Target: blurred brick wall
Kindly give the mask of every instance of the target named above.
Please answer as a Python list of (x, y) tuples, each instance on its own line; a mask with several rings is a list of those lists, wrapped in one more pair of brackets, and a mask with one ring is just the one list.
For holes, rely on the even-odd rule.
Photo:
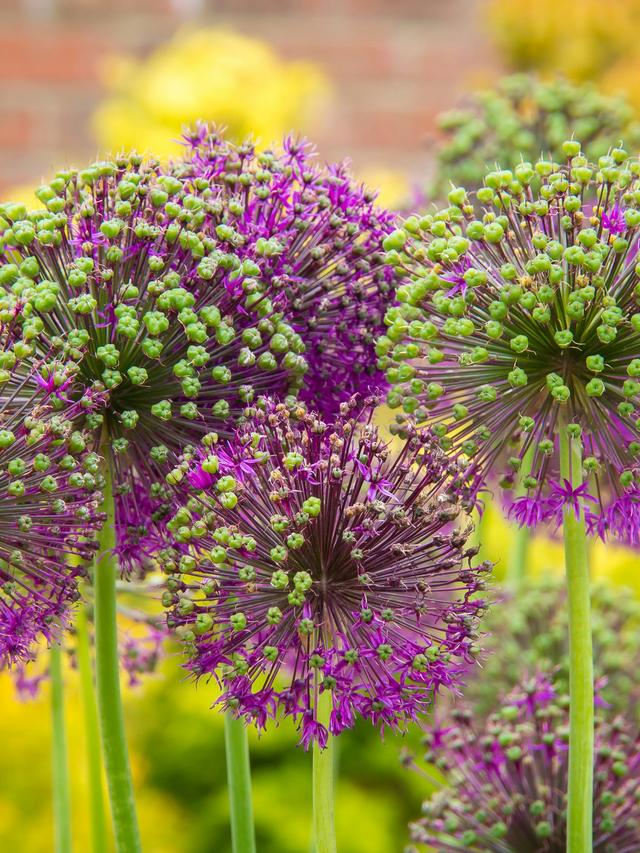
[(102, 93), (99, 71), (101, 59), (106, 53), (124, 51), (144, 55), (183, 24), (197, 22), (229, 27), (269, 40), (286, 59), (309, 58), (322, 66), (335, 87), (334, 102), (316, 138), (326, 159), (351, 156), (357, 168), (388, 167), (423, 172), (429, 160), (427, 139), (433, 132), (435, 114), (449, 107), (468, 86), (489, 79), (495, 72), (496, 62), (480, 21), (482, 0), (0, 0), (0, 192), (8, 186), (41, 180), (56, 167), (94, 157), (97, 151), (88, 120)]

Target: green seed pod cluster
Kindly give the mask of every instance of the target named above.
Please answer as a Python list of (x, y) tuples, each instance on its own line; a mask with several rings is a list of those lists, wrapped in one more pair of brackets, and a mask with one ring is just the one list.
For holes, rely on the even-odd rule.
[(303, 342), (278, 305), (278, 290), (262, 274), (260, 259), (240, 257), (224, 228), (204, 230), (217, 201), (196, 195), (185, 181), (161, 171), (158, 164), (132, 153), (79, 170), (62, 171), (36, 193), (43, 207), (30, 211), (20, 204), (0, 205), (0, 322), (11, 322), (16, 329), (14, 350), (46, 365), (41, 383), (53, 408), (64, 408), (70, 399), (86, 408), (78, 423), (93, 433), (93, 449), (107, 453), (114, 473), (120, 558), (140, 548), (139, 524), (151, 528), (163, 504), (149, 493), (149, 484), (163, 482), (162, 466), (168, 454), (213, 428), (229, 437), (256, 395), (267, 392), (283, 397), (298, 390), (307, 367)]
[(442, 114), (438, 119), (443, 138), (437, 152), (437, 173), (429, 197), (444, 199), (452, 184), (473, 188), (482, 187), (487, 169), (498, 163), (504, 169), (513, 169), (522, 161), (535, 161), (541, 153), (553, 159), (562, 158), (562, 142), (573, 136), (581, 140), (586, 155), (593, 160), (608, 153), (610, 146), (624, 140), (630, 150), (636, 150), (640, 142), (640, 124), (634, 118), (633, 108), (623, 97), (604, 95), (591, 83), (576, 84), (562, 78), (543, 80), (534, 75), (518, 74), (500, 79), (496, 86), (470, 94), (457, 109)]
[[(379, 363), (392, 387), (387, 400), (391, 407), (433, 425), (443, 446), (467, 460), (469, 477), (495, 476), (506, 490), (518, 486), (522, 496), (513, 501), (512, 512), (520, 523), (531, 525), (557, 518), (563, 504), (582, 505), (591, 532), (614, 535), (633, 543), (640, 541), (640, 267), (637, 256), (640, 239), (640, 163), (618, 148), (593, 163), (581, 154), (580, 143), (571, 139), (563, 144), (563, 161), (543, 160), (489, 173), (473, 198), (460, 186), (449, 191), (449, 206), (424, 216), (412, 216), (386, 238), (387, 260), (405, 279), (396, 292), (397, 304), (386, 313), (387, 332), (377, 343)], [(584, 486), (574, 493), (570, 484), (560, 482), (559, 447), (561, 432), (582, 445)]]
[[(568, 692), (569, 666), (567, 603), (565, 583), (562, 577), (549, 576), (527, 580), (519, 594), (497, 603), (489, 611), (484, 621), (483, 654), (480, 669), (471, 673), (464, 690), (465, 700), (476, 714), (486, 716), (496, 707), (500, 697), (516, 687), (524, 671), (549, 673), (562, 691)], [(636, 674), (640, 666), (640, 604), (631, 591), (603, 580), (595, 583), (592, 588), (592, 623), (595, 675), (599, 700), (615, 711), (629, 715), (637, 708), (638, 690)]]

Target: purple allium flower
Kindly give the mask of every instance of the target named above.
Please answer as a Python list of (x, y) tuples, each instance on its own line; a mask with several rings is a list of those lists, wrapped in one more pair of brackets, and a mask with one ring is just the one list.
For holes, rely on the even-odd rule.
[(77, 583), (84, 570), (80, 562), (93, 557), (96, 530), (101, 522), (100, 497), (96, 492), (99, 482), (99, 456), (86, 450), (88, 436), (73, 427), (73, 411), (57, 414), (43, 398), (39, 385), (18, 356), (25, 353), (24, 344), (13, 342), (0, 351), (3, 385), (0, 407), (0, 494), (2, 498), (0, 517), (0, 668), (33, 659), (35, 645), (43, 639), (49, 642), (65, 626), (68, 609), (78, 596)]
[[(450, 207), (421, 218), (414, 216), (385, 240), (388, 262), (406, 279), (397, 291), (398, 305), (387, 312), (387, 333), (377, 343), (379, 362), (393, 386), (388, 404), (433, 425), (444, 445), (468, 460), (469, 476), (500, 476), (503, 488), (519, 487), (522, 496), (512, 502), (511, 514), (522, 524), (561, 518), (563, 507), (584, 512), (590, 530), (640, 542), (640, 267), (637, 256), (640, 239), (640, 164), (617, 148), (593, 166), (580, 153), (579, 142), (565, 142), (566, 162), (521, 163), (512, 171), (490, 171), (473, 207), (464, 188), (454, 188), (449, 195)], [(559, 474), (559, 442), (562, 423), (573, 438), (581, 437), (585, 483), (574, 492)], [(462, 272), (467, 289), (450, 289)]]
[[(452, 525), (467, 504), (467, 489), (459, 482), (459, 469), (436, 447), (428, 430), (415, 430), (397, 450), (386, 444), (372, 425), (372, 400), (360, 406), (353, 397), (332, 425), (303, 409), (265, 402), (233, 442), (218, 446), (214, 435), (200, 448), (189, 448), (166, 479), (176, 487), (180, 505), (169, 525), (183, 554), (163, 567), (170, 575), (163, 603), (170, 608), (168, 623), (184, 640), (190, 657), (188, 667), (196, 677), (214, 676), (221, 688), (220, 704), (262, 727), (270, 717), (290, 716), (297, 722), (303, 744), (326, 742), (327, 732), (316, 715), (318, 691), (332, 691), (331, 734), (338, 734), (362, 716), (381, 728), (399, 726), (428, 709), (439, 687), (455, 685), (459, 674), (474, 658), (477, 621), (485, 606), (475, 594), (482, 589), (489, 564), (471, 566), (474, 549), (466, 549), (466, 534)], [(248, 463), (241, 476), (222, 473), (219, 448), (239, 466)], [(371, 492), (372, 477), (385, 481), (385, 488)], [(210, 482), (196, 475), (201, 471), (210, 475)]]
[(43, 374), (40, 384), (56, 403), (90, 393), (104, 395), (104, 406), (85, 419), (101, 446), (109, 448), (115, 473), (117, 513), (118, 545), (125, 570), (133, 553), (127, 536), (131, 528), (144, 527), (139, 536), (133, 531), (135, 544), (143, 555), (157, 546), (157, 524), (148, 516), (141, 490), (157, 480), (167, 454), (213, 429), (230, 435), (244, 408), (258, 392), (283, 396), (299, 387), (306, 365), (303, 342), (282, 313), (280, 291), (267, 272), (267, 256), (252, 260), (239, 254), (226, 231), (204, 233), (203, 226), (219, 213), (220, 200), (191, 193), (191, 182), (159, 172), (156, 164), (131, 154), (81, 170), (64, 172), (37, 191), (44, 209), (28, 213), (22, 205), (2, 205), (0, 281), (8, 312), (22, 327), (25, 343), (35, 338), (35, 355), (49, 361), (55, 354), (74, 366), (58, 382)]
[(145, 634), (126, 632), (120, 642), (120, 650), (122, 669), (127, 674), (129, 687), (138, 686), (141, 682), (141, 676), (149, 674), (155, 671), (161, 657), (162, 647), (167, 635), (165, 630), (161, 630), (152, 624), (148, 626)]
[(309, 143), (286, 137), (280, 149), (257, 151), (251, 141), (236, 146), (213, 128), (202, 125), (184, 137), (187, 149), (184, 161), (173, 165), (180, 178), (191, 178), (193, 195), (207, 199), (209, 216), (202, 227), (246, 262), (259, 265), (261, 280), (279, 294), (275, 300), (305, 344), (309, 367), (300, 396), (326, 417), (336, 416), (341, 402), (355, 392), (367, 392), (380, 384), (381, 376), (376, 370), (374, 342), (384, 331), (383, 317), (393, 292), (394, 270), (383, 263), (382, 240), (392, 226), (393, 214), (375, 205), (375, 195), (353, 180), (346, 165), (319, 166)]
[[(509, 693), (520, 683), (523, 672), (552, 672), (554, 684), (562, 690), (569, 690), (569, 660), (568, 617), (566, 584), (561, 576), (546, 575), (539, 578), (527, 578), (516, 595), (500, 594), (498, 600), (490, 607), (483, 621), (484, 636), (480, 666), (474, 666), (465, 680), (464, 701), (477, 715), (486, 716), (496, 708), (502, 695)], [(640, 722), (640, 687), (636, 675), (640, 667), (640, 603), (631, 590), (603, 579), (592, 584), (591, 593), (595, 684), (599, 703)]]
[(33, 672), (28, 669), (30, 661), (17, 663), (13, 670), (13, 683), (18, 699), (23, 702), (34, 700), (39, 696), (41, 683), (46, 680), (48, 673), (44, 671)]
[[(475, 851), (485, 853), (563, 853), (566, 849), (566, 784), (568, 769), (568, 697), (559, 693), (543, 676), (526, 681), (503, 701), (487, 720), (478, 719), (465, 706), (454, 711), (448, 725), (428, 733), (426, 760), (444, 773), (448, 787), (432, 795), (423, 805), (423, 818), (411, 826), (412, 841), (439, 851)], [(640, 739), (635, 725), (606, 713), (597, 717), (593, 806), (593, 853), (632, 853), (640, 848), (640, 799), (638, 795), (640, 768)]]

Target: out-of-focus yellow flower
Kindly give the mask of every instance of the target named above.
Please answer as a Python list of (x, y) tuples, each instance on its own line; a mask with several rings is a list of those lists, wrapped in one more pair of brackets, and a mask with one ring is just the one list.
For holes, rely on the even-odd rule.
[(175, 154), (179, 149), (177, 141), (183, 127), (200, 119), (212, 121), (227, 128), (230, 137), (238, 139), (251, 134), (266, 144), (292, 130), (307, 130), (322, 109), (330, 91), (328, 81), (316, 66), (307, 62), (283, 62), (270, 47), (262, 41), (221, 29), (184, 29), (170, 41), (160, 46), (146, 59), (138, 60), (112, 56), (104, 67), (104, 82), (111, 95), (97, 109), (92, 120), (101, 149), (115, 150), (125, 147), (154, 152), (159, 157)]
[[(624, 59), (612, 67), (610, 71), (602, 77), (601, 85), (603, 90), (614, 94), (623, 94), (636, 112), (640, 115), (640, 55), (631, 59)], [(629, 149), (632, 154), (638, 153)]]
[(624, 57), (638, 55), (637, 36), (640, 19), (640, 0), (615, 0), (609, 3), (596, 0), (531, 0), (526, 3), (519, 3), (512, 0), (489, 0), (488, 20), (498, 46), (508, 64), (515, 69), (531, 69), (565, 75), (574, 80), (587, 80), (597, 78)]
[[(595, 538), (590, 540), (589, 549), (590, 568), (592, 579), (603, 579), (632, 588), (640, 597), (640, 574), (637, 570), (638, 554), (635, 550), (609, 542), (605, 543)], [(504, 578), (511, 550), (515, 527), (505, 519), (495, 501), (487, 501), (486, 508), (477, 536), (482, 545), (482, 559), (490, 559), (496, 563), (495, 576), (498, 581)], [(530, 538), (527, 562), (527, 570), (530, 575), (539, 575), (546, 573), (562, 573), (564, 565), (564, 547), (561, 537), (552, 538), (541, 533), (537, 533)]]
[(29, 209), (42, 208), (42, 203), (35, 195), (36, 184), (31, 185), (25, 184), (12, 187), (2, 193), (2, 202), (22, 203)]
[(359, 174), (365, 184), (372, 189), (377, 190), (378, 194), (377, 200), (380, 205), (391, 210), (404, 210), (411, 199), (411, 184), (408, 176), (404, 171), (382, 167), (371, 167), (361, 170)]

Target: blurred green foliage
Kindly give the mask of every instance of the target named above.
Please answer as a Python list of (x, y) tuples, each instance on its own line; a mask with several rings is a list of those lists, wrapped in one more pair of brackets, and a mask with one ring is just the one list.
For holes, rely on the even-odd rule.
[[(178, 849), (183, 853), (204, 853), (213, 849), (211, 839), (216, 839), (216, 849), (230, 850), (223, 744), (222, 716), (208, 707), (215, 697), (213, 686), (202, 683), (195, 687), (176, 671), (175, 658), (164, 665), (166, 678), (150, 681), (142, 698), (130, 704), (132, 741), (137, 754), (145, 757), (145, 785), (173, 800), (184, 815), (188, 829)], [(370, 725), (363, 724), (339, 738), (338, 762), (339, 768), (336, 809), (339, 849), (345, 853), (384, 853), (398, 848), (404, 838), (407, 821), (420, 802), (422, 785), (403, 770), (398, 759), (402, 745), (419, 743), (418, 730), (405, 737), (388, 734), (383, 741)], [(311, 755), (297, 746), (297, 733), (288, 721), (259, 736), (250, 729), (257, 845), (261, 853), (299, 853), (310, 849), (309, 818), (311, 811)]]
[[(141, 688), (126, 690), (126, 711), (144, 846), (149, 853), (206, 853), (230, 850), (222, 716), (210, 707), (216, 696), (213, 685), (190, 683), (180, 669), (178, 652), (171, 651), (158, 674), (146, 678)], [(384, 739), (368, 724), (340, 737), (336, 817), (340, 853), (386, 853), (403, 848), (408, 820), (415, 814), (425, 793), (422, 781), (402, 768), (399, 758), (403, 745), (415, 750), (421, 737), (418, 729), (405, 736), (387, 734)], [(51, 853), (53, 831), (50, 801), (50, 727), (47, 683), (34, 701), (17, 701), (8, 675), (0, 679), (5, 744), (0, 754), (0, 849), (30, 853)], [(297, 736), (291, 724), (286, 723), (260, 736), (250, 730), (258, 849), (263, 853), (305, 853), (310, 850), (311, 755), (297, 746)], [(72, 777), (74, 843), (77, 850), (89, 850), (87, 781), (77, 672), (67, 667), (67, 711)]]

